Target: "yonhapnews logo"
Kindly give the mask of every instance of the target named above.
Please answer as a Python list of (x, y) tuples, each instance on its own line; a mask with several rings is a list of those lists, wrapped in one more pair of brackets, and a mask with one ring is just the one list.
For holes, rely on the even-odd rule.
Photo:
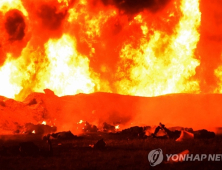
[[(177, 154), (166, 154), (166, 161), (165, 163), (181, 162), (188, 161), (222, 161), (222, 154), (190, 154), (189, 150), (186, 150), (182, 152)], [(151, 166), (155, 166), (163, 162), (164, 156), (162, 149), (158, 148), (160, 149), (155, 149), (150, 151), (148, 155), (148, 161), (149, 161)]]
[(163, 161), (163, 153), (161, 149), (156, 149), (151, 151), (150, 151), (148, 155), (148, 159), (150, 163), (151, 166), (155, 166), (159, 164)]

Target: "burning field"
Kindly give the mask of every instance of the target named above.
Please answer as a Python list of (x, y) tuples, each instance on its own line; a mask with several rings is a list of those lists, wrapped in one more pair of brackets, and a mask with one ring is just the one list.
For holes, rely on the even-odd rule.
[[(27, 123), (37, 124), (46, 121), (48, 125), (57, 127), (61, 130), (77, 130), (76, 122), (86, 121), (99, 127), (105, 122), (121, 128), (133, 125), (155, 125), (161, 121), (171, 126), (191, 126), (195, 128), (215, 128), (221, 126), (220, 116), (221, 66), (221, 23), (220, 19), (221, 13), (220, 8), (221, 4), (218, 0), (213, 3), (203, 1), (167, 0), (158, 1), (154, 0), (127, 1), (115, 0), (88, 1), (82, 0), (52, 0), (33, 2), (26, 0), (1, 0), (0, 7), (0, 27), (1, 31), (0, 54), (0, 73), (1, 117), (0, 128), (2, 132), (15, 130), (16, 126), (23, 126)], [(47, 94), (43, 95), (45, 89), (50, 89)]]
[(71, 130), (73, 133), (78, 135), (89, 131), (104, 131), (104, 130), (117, 132), (124, 129), (135, 126), (155, 126), (162, 122), (169, 126), (191, 127), (196, 130), (205, 128), (220, 133), (220, 126), (222, 123), (221, 115), (222, 111), (221, 102), (222, 104), (222, 95), (218, 94), (174, 94), (155, 97), (149, 97), (127, 96), (116, 94), (99, 92), (90, 94), (80, 94), (69, 96), (58, 97), (51, 90), (45, 90), (45, 93), (31, 93), (23, 102), (19, 102), (12, 99), (2, 98), (0, 105), (1, 116), (0, 125), (2, 132), (6, 134), (10, 134), (14, 133), (21, 134), (25, 134), (37, 130), (38, 127), (34, 127), (34, 125), (47, 125), (48, 130), (44, 128), (41, 132), (43, 134), (51, 131), (64, 131)]
[[(220, 135), (222, 124), (222, 93), (222, 30), (222, 3), (218, 0), (213, 1), (199, 0), (49, 0), (32, 1), (28, 0), (0, 0), (0, 135), (9, 135), (13, 137), (42, 136), (59, 132), (70, 131), (77, 138), (81, 136), (88, 141), (94, 140), (93, 136), (104, 135), (119, 135), (131, 128), (143, 128), (146, 137), (150, 136), (160, 122), (175, 129), (191, 128), (195, 130), (206, 129)], [(221, 139), (215, 141), (212, 143), (220, 143)], [(92, 137), (88, 139), (88, 135)]]

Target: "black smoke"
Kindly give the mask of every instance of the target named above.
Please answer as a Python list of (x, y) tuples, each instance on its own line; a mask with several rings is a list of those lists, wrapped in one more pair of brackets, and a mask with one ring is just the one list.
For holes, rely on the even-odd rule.
[(26, 25), (25, 20), (23, 15), (20, 11), (16, 9), (9, 10), (6, 14), (5, 28), (7, 32), (9, 35), (9, 39), (10, 41), (21, 40), (23, 39), (25, 35), (25, 31)]
[(62, 24), (62, 22), (66, 16), (67, 12), (67, 10), (63, 11), (57, 12), (57, 8), (54, 6), (46, 4), (42, 4), (40, 7), (40, 9), (38, 11), (38, 16), (41, 18), (43, 26), (51, 30), (57, 30)]
[(119, 10), (120, 8), (121, 13), (128, 14), (136, 14), (144, 10), (151, 10), (149, 11), (154, 12), (158, 11), (167, 5), (171, 0), (103, 0), (101, 1), (105, 4), (103, 5), (115, 5)]

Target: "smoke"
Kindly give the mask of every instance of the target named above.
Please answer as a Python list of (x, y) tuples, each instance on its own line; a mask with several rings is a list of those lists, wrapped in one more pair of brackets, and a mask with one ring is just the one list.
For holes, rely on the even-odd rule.
[(25, 49), (23, 45), (23, 50), (20, 58), (21, 58), (23, 64), (19, 64), (15, 67), (22, 73), (17, 75), (22, 77), (22, 74), (26, 74), (28, 78), (22, 80), (21, 83), (22, 88), (19, 94), (15, 95), (17, 99), (23, 99), (30, 93), (34, 91), (33, 89), (37, 86), (39, 86), (40, 80), (42, 76), (46, 71), (48, 63), (48, 59), (45, 53), (44, 44), (50, 39), (55, 39), (59, 38), (63, 35), (64, 31), (64, 23), (67, 18), (67, 11), (72, 5), (74, 1), (69, 1), (71, 2), (67, 6), (62, 3), (60, 3), (56, 0), (32, 2), (27, 0), (23, 0), (23, 5), (26, 10), (28, 14), (26, 26), (28, 30), (27, 42), (29, 42)]
[(8, 11), (5, 16), (6, 17), (5, 28), (7, 32), (9, 35), (9, 39), (10, 41), (21, 40), (24, 38), (25, 34), (25, 30), (26, 26), (25, 21), (23, 15), (19, 10), (15, 9)]
[(11, 53), (14, 58), (16, 58), (20, 56), (21, 54), (21, 52), (26, 45), (28, 41), (28, 36), (26, 37), (27, 30), (27, 26), (25, 17), (22, 13), (22, 12), (16, 9), (11, 9), (3, 15), (4, 14), (0, 14), (0, 20), (1, 18), (0, 27), (1, 31), (0, 36), (1, 41), (0, 44), (0, 66), (3, 65), (7, 57), (7, 53)]
[(67, 17), (67, 12), (68, 10), (71, 6), (73, 2), (72, 0), (68, 6), (62, 6), (65, 4), (60, 3), (56, 0), (44, 1), (39, 1), (34, 3), (30, 1), (24, 0), (23, 0), (23, 4), (29, 15), (30, 27), (32, 37), (31, 38), (30, 43), (31, 43), (33, 47), (37, 47), (42, 46), (51, 38), (58, 38), (62, 36), (63, 32), (63, 30), (64, 22)]
[(151, 11), (154, 12), (155, 12), (161, 9), (167, 5), (170, 0), (136, 0), (138, 1), (132, 0), (102, 0), (102, 2), (106, 5), (114, 5), (122, 12), (120, 13), (127, 14), (136, 14), (140, 12), (141, 12), (146, 9)]
[(48, 29), (53, 30), (55, 30), (61, 27), (62, 23), (62, 22), (64, 19), (67, 13), (67, 10), (62, 12), (58, 12), (57, 14), (57, 8), (54, 6), (53, 6), (46, 4), (42, 4), (37, 12), (43, 26)]

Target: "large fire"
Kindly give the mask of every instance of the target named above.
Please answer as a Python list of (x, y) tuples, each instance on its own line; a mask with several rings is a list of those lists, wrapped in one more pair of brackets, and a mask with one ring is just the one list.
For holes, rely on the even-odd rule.
[[(221, 26), (220, 13), (221, 2), (212, 3), (198, 0), (141, 0), (137, 1), (131, 0), (88, 0), (42, 0), (34, 2), (30, 0), (0, 0), (0, 8), (0, 95), (20, 101), (24, 101), (27, 96), (33, 92), (41, 92), (45, 89), (51, 89), (57, 96), (72, 95), (82, 93), (105, 92), (136, 96), (144, 96), (148, 97), (174, 93), (190, 93), (194, 94), (205, 93), (222, 93), (222, 83), (221, 49)], [(79, 121), (86, 117), (78, 117)], [(119, 124), (114, 126), (119, 130)]]
[(47, 88), (52, 89), (56, 95), (71, 95), (81, 93), (89, 93), (97, 91), (113, 92), (117, 93), (144, 96), (154, 96), (171, 93), (196, 93), (200, 92), (198, 80), (194, 78), (196, 72), (196, 68), (200, 65), (200, 61), (195, 53), (200, 36), (199, 29), (201, 22), (201, 14), (199, 8), (199, 1), (186, 1), (170, 0), (162, 2), (160, 1), (151, 1), (147, 4), (147, 8), (138, 6), (134, 9), (130, 1), (122, 2), (115, 1), (111, 2), (78, 1), (56, 1), (54, 0), (32, 3), (27, 0), (16, 0), (12, 1), (1, 1), (2, 19), (2, 32), (1, 52), (2, 54), (0, 74), (1, 82), (1, 95), (19, 100), (23, 100), (30, 92), (41, 92)]

